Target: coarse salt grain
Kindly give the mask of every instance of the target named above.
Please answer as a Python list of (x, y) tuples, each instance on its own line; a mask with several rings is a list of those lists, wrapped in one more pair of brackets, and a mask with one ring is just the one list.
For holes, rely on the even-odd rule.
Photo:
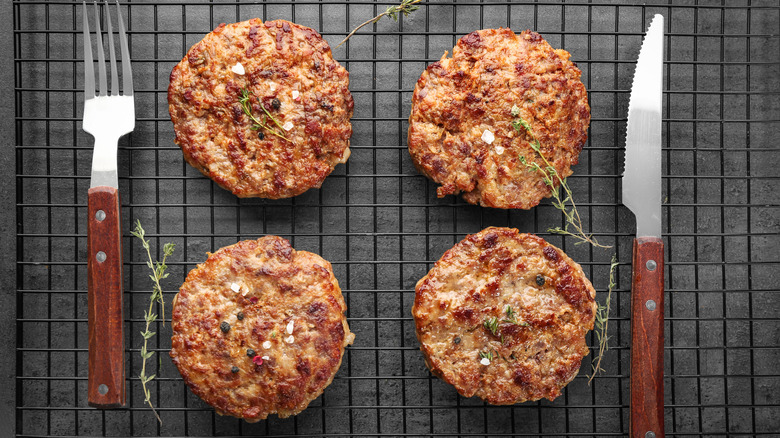
[(297, 90), (293, 90), (292, 93), (292, 98), (297, 100), (300, 94)]
[(286, 327), (286, 331), (288, 334), (292, 334), (294, 329), (294, 320), (290, 320)]
[(245, 290), (242, 292), (242, 296), (246, 296), (248, 292), (248, 290)]
[(287, 131), (291, 130), (293, 127), (293, 123), (289, 121), (287, 121), (283, 126), (283, 128)]
[(482, 358), (480, 362), (481, 364), (486, 366), (490, 364), (490, 360), (486, 358)]
[(494, 135), (491, 131), (486, 129), (487, 130), (484, 130), (482, 135), (481, 138), (483, 141), (489, 144), (492, 144), (495, 139)]
[(285, 342), (289, 343), (293, 343), (294, 341), (294, 336), (292, 335), (288, 336), (290, 337), (285, 338)]
[(234, 292), (239, 292), (240, 290), (240, 286), (236, 283), (232, 283), (231, 286), (231, 290)]
[(271, 358), (268, 356), (262, 356), (262, 359), (264, 360), (268, 360)]
[(505, 149), (505, 148), (501, 146), (497, 146), (496, 145), (495, 150), (498, 155), (502, 155), (504, 153)]
[(276, 85), (275, 83), (271, 83), (270, 86), (270, 91), (273, 92), (276, 90)]
[(238, 62), (230, 69), (235, 73), (240, 75), (244, 75), (245, 74), (245, 70), (243, 66), (240, 62)]
[(263, 348), (265, 349), (269, 349), (271, 347), (272, 343), (269, 341), (264, 341), (262, 345)]

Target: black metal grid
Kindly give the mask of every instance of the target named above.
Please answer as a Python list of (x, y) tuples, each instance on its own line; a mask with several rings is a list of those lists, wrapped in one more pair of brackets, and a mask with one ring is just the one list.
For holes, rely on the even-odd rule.
[[(333, 54), (350, 72), (355, 105), (352, 157), (328, 178), (322, 188), (289, 200), (236, 199), (185, 164), (175, 146), (166, 103), (167, 74), (188, 48), (218, 24), (256, 17), (288, 19), (317, 29), (333, 46), (353, 27), (391, 4), (333, 1), (251, 2), (217, 1), (123, 2), (135, 71), (137, 120), (135, 133), (120, 142), (120, 188), (122, 196), (126, 285), (128, 409), (96, 411), (86, 405), (86, 204), (92, 140), (81, 131), (81, 1), (13, 1), (17, 247), (16, 436), (159, 435), (378, 436), (606, 436), (627, 434), (628, 403), (630, 267), (633, 218), (618, 200), (628, 94), (642, 35), (654, 12), (666, 16), (664, 167), (666, 266), (666, 429), (668, 436), (775, 436), (780, 430), (780, 301), (778, 297), (780, 206), (778, 187), (780, 108), (780, 9), (775, 0), (695, 0), (653, 5), (584, 0), (523, 2), (427, 1), (418, 12), (396, 24), (386, 19), (363, 30)], [(437, 199), (433, 185), (413, 169), (405, 147), (411, 92), (420, 71), (471, 30), (496, 26), (538, 30), (553, 46), (567, 49), (583, 71), (592, 109), (591, 135), (570, 181), (588, 226), (599, 239), (614, 246), (621, 263), (611, 322), (611, 348), (604, 361), (605, 371), (588, 387), (589, 358), (559, 399), (499, 408), (459, 397), (452, 388), (429, 375), (418, 349), (410, 313), (414, 284), (443, 252), (462, 237), (489, 225), (510, 226), (542, 235), (581, 263), (603, 298), (611, 252), (576, 245), (544, 231), (562, 218), (547, 202), (530, 211), (501, 211), (470, 206), (455, 198)], [(347, 298), (349, 322), (357, 337), (332, 385), (304, 413), (286, 420), (272, 419), (253, 424), (218, 416), (188, 391), (168, 358), (170, 326), (158, 327), (153, 343), (162, 360), (151, 390), (164, 422), (161, 428), (143, 403), (138, 376), (141, 322), (149, 288), (140, 247), (127, 233), (135, 219), (141, 219), (156, 247), (169, 240), (178, 244), (166, 285), (168, 304), (187, 271), (218, 247), (269, 233), (288, 237), (297, 249), (311, 250), (331, 261)]]

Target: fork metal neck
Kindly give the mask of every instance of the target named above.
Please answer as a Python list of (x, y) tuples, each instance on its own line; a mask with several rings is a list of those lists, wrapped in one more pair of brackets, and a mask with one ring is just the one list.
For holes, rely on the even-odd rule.
[(117, 144), (119, 136), (109, 135), (103, 135), (99, 137), (95, 137), (95, 145), (93, 151), (92, 170), (90, 187), (107, 186), (118, 188), (117, 161)]

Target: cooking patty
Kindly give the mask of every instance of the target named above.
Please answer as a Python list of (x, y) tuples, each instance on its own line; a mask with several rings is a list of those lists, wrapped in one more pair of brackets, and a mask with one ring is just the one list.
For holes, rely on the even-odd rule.
[(546, 398), (553, 401), (578, 372), (583, 357), (589, 353), (585, 340), (586, 331), (593, 329), (596, 308), (595, 291), (579, 265), (560, 250), (535, 235), (519, 233), (517, 229), (491, 227), (467, 237), (445, 253), (426, 276), (417, 283), (413, 311), (417, 335), (427, 364), (433, 373), (454, 386), (460, 394), (466, 397), (476, 396), (492, 404), (503, 405)]
[(170, 355), (190, 389), (222, 415), (232, 415), (253, 423), (274, 413), (283, 418), (299, 413), (329, 385), (340, 366), (345, 347), (353, 342), (355, 336), (350, 331), (344, 314), (346, 305), (330, 263), (316, 254), (294, 250), (287, 240), (274, 236), (268, 236), (255, 240), (246, 240), (220, 249), (189, 273), (174, 302), (172, 347)]
[[(349, 90), (349, 73), (333, 59), (328, 43), (313, 29), (282, 20), (263, 22), (256, 18), (247, 21), (219, 26), (191, 48), (171, 73), (168, 91), (169, 110), (176, 136), (175, 141), (180, 147), (187, 162), (220, 185), (240, 197), (286, 198), (298, 195), (313, 187), (319, 187), (337, 164), (345, 162), (350, 155), (349, 142), (352, 132), (350, 120), (353, 113), (353, 100)], [(245, 112), (240, 101), (244, 93), (248, 94), (252, 116), (286, 138), (274, 135), (269, 129), (258, 128)]]
[[(500, 28), (475, 31), (461, 38), (453, 50), (452, 58), (447, 58), (447, 53), (423, 72), (414, 90), (408, 137), (409, 151), (418, 170), (442, 186), (436, 190), (439, 197), (461, 193), (467, 202), (489, 207), (530, 209), (552, 193), (540, 172), (528, 168), (520, 162), (520, 157), (544, 167), (544, 163), (531, 148), (532, 138), (522, 127), (519, 133), (511, 122), (521, 119), (529, 123), (541, 146), (541, 152), (562, 178), (569, 176), (587, 137), (590, 115), (586, 90), (580, 79), (581, 73), (565, 50), (555, 50), (536, 32), (526, 31), (516, 35), (512, 30)], [(516, 116), (511, 113), (514, 106), (520, 111)]]

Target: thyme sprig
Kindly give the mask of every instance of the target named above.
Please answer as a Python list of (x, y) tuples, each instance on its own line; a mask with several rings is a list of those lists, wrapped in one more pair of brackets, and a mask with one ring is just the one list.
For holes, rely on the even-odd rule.
[(599, 346), (598, 352), (592, 363), (592, 373), (589, 377), (588, 382), (589, 385), (598, 372), (604, 371), (601, 365), (604, 353), (609, 349), (608, 343), (609, 337), (607, 333), (611, 300), (611, 295), (613, 290), (616, 286), (616, 279), (615, 275), (618, 264), (616, 255), (613, 255), (611, 259), (607, 297), (603, 305), (599, 303), (595, 317), (595, 333)]
[[(511, 122), (515, 130), (519, 133), (527, 133), (531, 138), (531, 147), (542, 160), (545, 166), (541, 166), (535, 161), (529, 162), (525, 156), (520, 156), (520, 161), (527, 168), (540, 173), (545, 184), (550, 188), (553, 199), (551, 204), (564, 214), (566, 224), (563, 228), (559, 227), (549, 228), (548, 231), (557, 234), (571, 236), (577, 240), (576, 244), (588, 243), (598, 248), (610, 248), (611, 246), (601, 244), (590, 234), (586, 234), (583, 229), (582, 221), (573, 198), (572, 193), (567, 183), (567, 178), (562, 178), (555, 168), (541, 152), (541, 145), (528, 122), (519, 117), (520, 110), (515, 104), (511, 110), (511, 114), (517, 118)], [(570, 225), (575, 231), (570, 231)]]
[(522, 326), (529, 326), (529, 323), (521, 320), (519, 322), (516, 317), (516, 313), (510, 305), (506, 305), (504, 310), (506, 316), (500, 321)]
[(401, 4), (388, 7), (385, 11), (375, 17), (364, 22), (351, 31), (336, 47), (337, 48), (344, 44), (344, 43), (360, 29), (364, 26), (378, 22), (382, 17), (387, 16), (397, 22), (399, 12), (405, 16), (407, 16), (420, 8), (416, 4), (422, 0), (402, 0)]
[(483, 327), (493, 335), (499, 337), (502, 346), (505, 342), (504, 334), (499, 334), (500, 323), (508, 323), (523, 326), (529, 326), (529, 323), (522, 321), (518, 321), (516, 317), (516, 313), (510, 305), (505, 305), (504, 312), (507, 317), (500, 319), (497, 317), (487, 317), (483, 322)]
[[(262, 121), (255, 117), (252, 112), (251, 98), (254, 93), (247, 88), (243, 88), (241, 91), (241, 97), (239, 101), (242, 106), (243, 112), (252, 120), (253, 124), (250, 129), (255, 130), (263, 129), (267, 131), (271, 134), (292, 143), (292, 141), (283, 134), (283, 126), (261, 103), (260, 106), (264, 113)], [(277, 129), (267, 123), (269, 119), (276, 125)]]
[(490, 351), (480, 351), (479, 354), (480, 358), (484, 359), (488, 359), (491, 363), (496, 356), (492, 350), (488, 350)]
[(488, 317), (490, 318), (486, 318), (483, 324), (484, 327), (491, 332), (492, 335), (497, 336), (498, 332), (499, 321), (497, 317)]
[(154, 379), (156, 375), (147, 376), (146, 371), (146, 361), (153, 356), (154, 351), (148, 351), (148, 341), (157, 333), (150, 331), (150, 327), (153, 322), (157, 320), (157, 314), (153, 313), (154, 305), (156, 302), (160, 305), (162, 317), (163, 327), (165, 319), (165, 306), (162, 288), (159, 281), (168, 277), (169, 273), (165, 272), (167, 268), (166, 261), (167, 257), (173, 254), (176, 245), (172, 243), (166, 243), (163, 248), (163, 256), (162, 261), (154, 261), (151, 255), (150, 244), (145, 238), (145, 231), (142, 226), (140, 220), (137, 220), (135, 230), (130, 233), (141, 240), (143, 246), (146, 251), (147, 257), (147, 265), (152, 272), (149, 276), (152, 281), (152, 293), (150, 298), (149, 307), (143, 316), (146, 323), (145, 329), (141, 334), (144, 340), (140, 353), (143, 360), (142, 367), (139, 376), (144, 392), (145, 398), (144, 402), (149, 405), (160, 424), (163, 422), (151, 402), (151, 393), (146, 384)]

